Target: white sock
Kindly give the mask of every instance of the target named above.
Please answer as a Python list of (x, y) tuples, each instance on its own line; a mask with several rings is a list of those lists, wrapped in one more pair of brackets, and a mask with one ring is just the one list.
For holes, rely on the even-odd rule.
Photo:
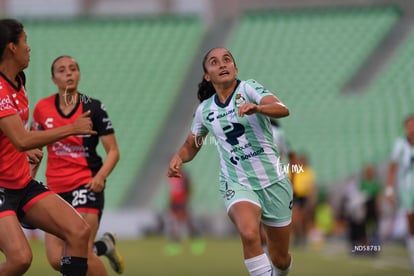
[(252, 258), (246, 259), (245, 260), (245, 264), (251, 276), (272, 276), (272, 266), (266, 254), (265, 253), (263, 254)]
[(292, 266), (292, 262), (293, 260), (291, 256), (291, 260), (288, 268), (284, 270), (282, 270), (276, 267), (274, 267), (275, 275), (273, 276), (284, 276), (288, 275), (289, 271), (290, 272)]
[(408, 236), (407, 239), (407, 246), (410, 256), (412, 264), (414, 264), (414, 236)]

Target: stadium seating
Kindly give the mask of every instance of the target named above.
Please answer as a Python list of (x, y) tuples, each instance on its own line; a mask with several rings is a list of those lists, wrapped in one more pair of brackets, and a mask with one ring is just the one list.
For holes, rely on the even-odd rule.
[[(50, 79), (50, 65), (57, 56), (65, 54), (75, 57), (80, 64), (81, 74), (80, 91), (90, 96), (101, 100), (105, 105), (114, 125), (121, 154), (121, 160), (109, 179), (107, 187), (107, 198), (106, 207), (110, 208), (122, 205), (136, 179), (138, 170), (144, 164), (154, 145), (155, 138), (160, 130), (167, 121), (167, 116), (178, 93), (179, 87), (198, 48), (204, 29), (200, 19), (193, 17), (154, 17), (156, 18), (106, 19), (30, 20), (23, 21), (28, 35), (28, 42), (31, 47), (31, 65), (27, 71), (29, 96), (32, 106), (39, 99), (57, 91)], [(38, 177), (42, 177), (42, 169)]]

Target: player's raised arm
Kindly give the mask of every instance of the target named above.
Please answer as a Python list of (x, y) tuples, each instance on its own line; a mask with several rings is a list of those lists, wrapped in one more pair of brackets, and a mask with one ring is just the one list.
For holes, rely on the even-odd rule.
[(0, 128), (3, 132), (10, 140), (15, 147), (20, 151), (26, 151), (32, 149), (41, 147), (71, 135), (86, 134), (96, 134), (96, 132), (92, 130), (92, 123), (89, 117), (89, 111), (81, 115), (73, 124), (69, 124), (61, 127), (44, 131), (36, 131), (30, 132), (26, 130), (21, 119), (18, 114), (16, 114), (0, 118)]
[(190, 132), (187, 137), (184, 143), (178, 151), (172, 158), (170, 162), (167, 174), (170, 177), (175, 177), (179, 176), (182, 163), (185, 163), (190, 161), (194, 158), (201, 148), (203, 142), (204, 136), (196, 136)]

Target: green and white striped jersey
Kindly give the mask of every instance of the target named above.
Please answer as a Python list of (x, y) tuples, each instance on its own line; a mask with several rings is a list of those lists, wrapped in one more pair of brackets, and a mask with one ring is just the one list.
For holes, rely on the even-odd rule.
[(401, 191), (405, 191), (410, 188), (413, 189), (414, 187), (414, 146), (409, 143), (406, 137), (399, 137), (395, 142), (391, 158), (392, 161), (398, 163), (397, 170), (397, 184)]
[[(273, 94), (254, 80), (239, 81), (238, 85), (233, 93), (224, 104), (219, 101), (216, 94), (199, 104), (194, 117), (191, 129), (192, 133), (197, 136), (203, 136), (209, 133), (213, 135), (220, 159), (220, 171), (219, 180), (225, 182), (235, 182), (256, 190), (262, 189), (286, 177), (283, 165), (281, 163), (280, 157), (274, 142), (269, 117), (259, 114), (246, 115), (242, 117), (238, 116), (238, 108), (243, 104), (247, 102), (258, 104), (264, 96)], [(206, 146), (205, 140), (203, 145)]]

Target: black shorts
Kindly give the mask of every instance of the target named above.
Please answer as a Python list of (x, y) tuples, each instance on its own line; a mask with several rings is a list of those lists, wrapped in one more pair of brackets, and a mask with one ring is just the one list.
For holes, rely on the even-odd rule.
[(83, 185), (69, 192), (59, 193), (60, 196), (80, 213), (88, 213), (97, 214), (100, 221), (104, 206), (104, 192), (97, 193), (90, 191)]
[(27, 211), (38, 201), (48, 195), (53, 193), (45, 187), (42, 183), (36, 180), (32, 179), (27, 186), (22, 189), (14, 189), (0, 188), (0, 217), (11, 215), (16, 215), (20, 221), (23, 219)]

